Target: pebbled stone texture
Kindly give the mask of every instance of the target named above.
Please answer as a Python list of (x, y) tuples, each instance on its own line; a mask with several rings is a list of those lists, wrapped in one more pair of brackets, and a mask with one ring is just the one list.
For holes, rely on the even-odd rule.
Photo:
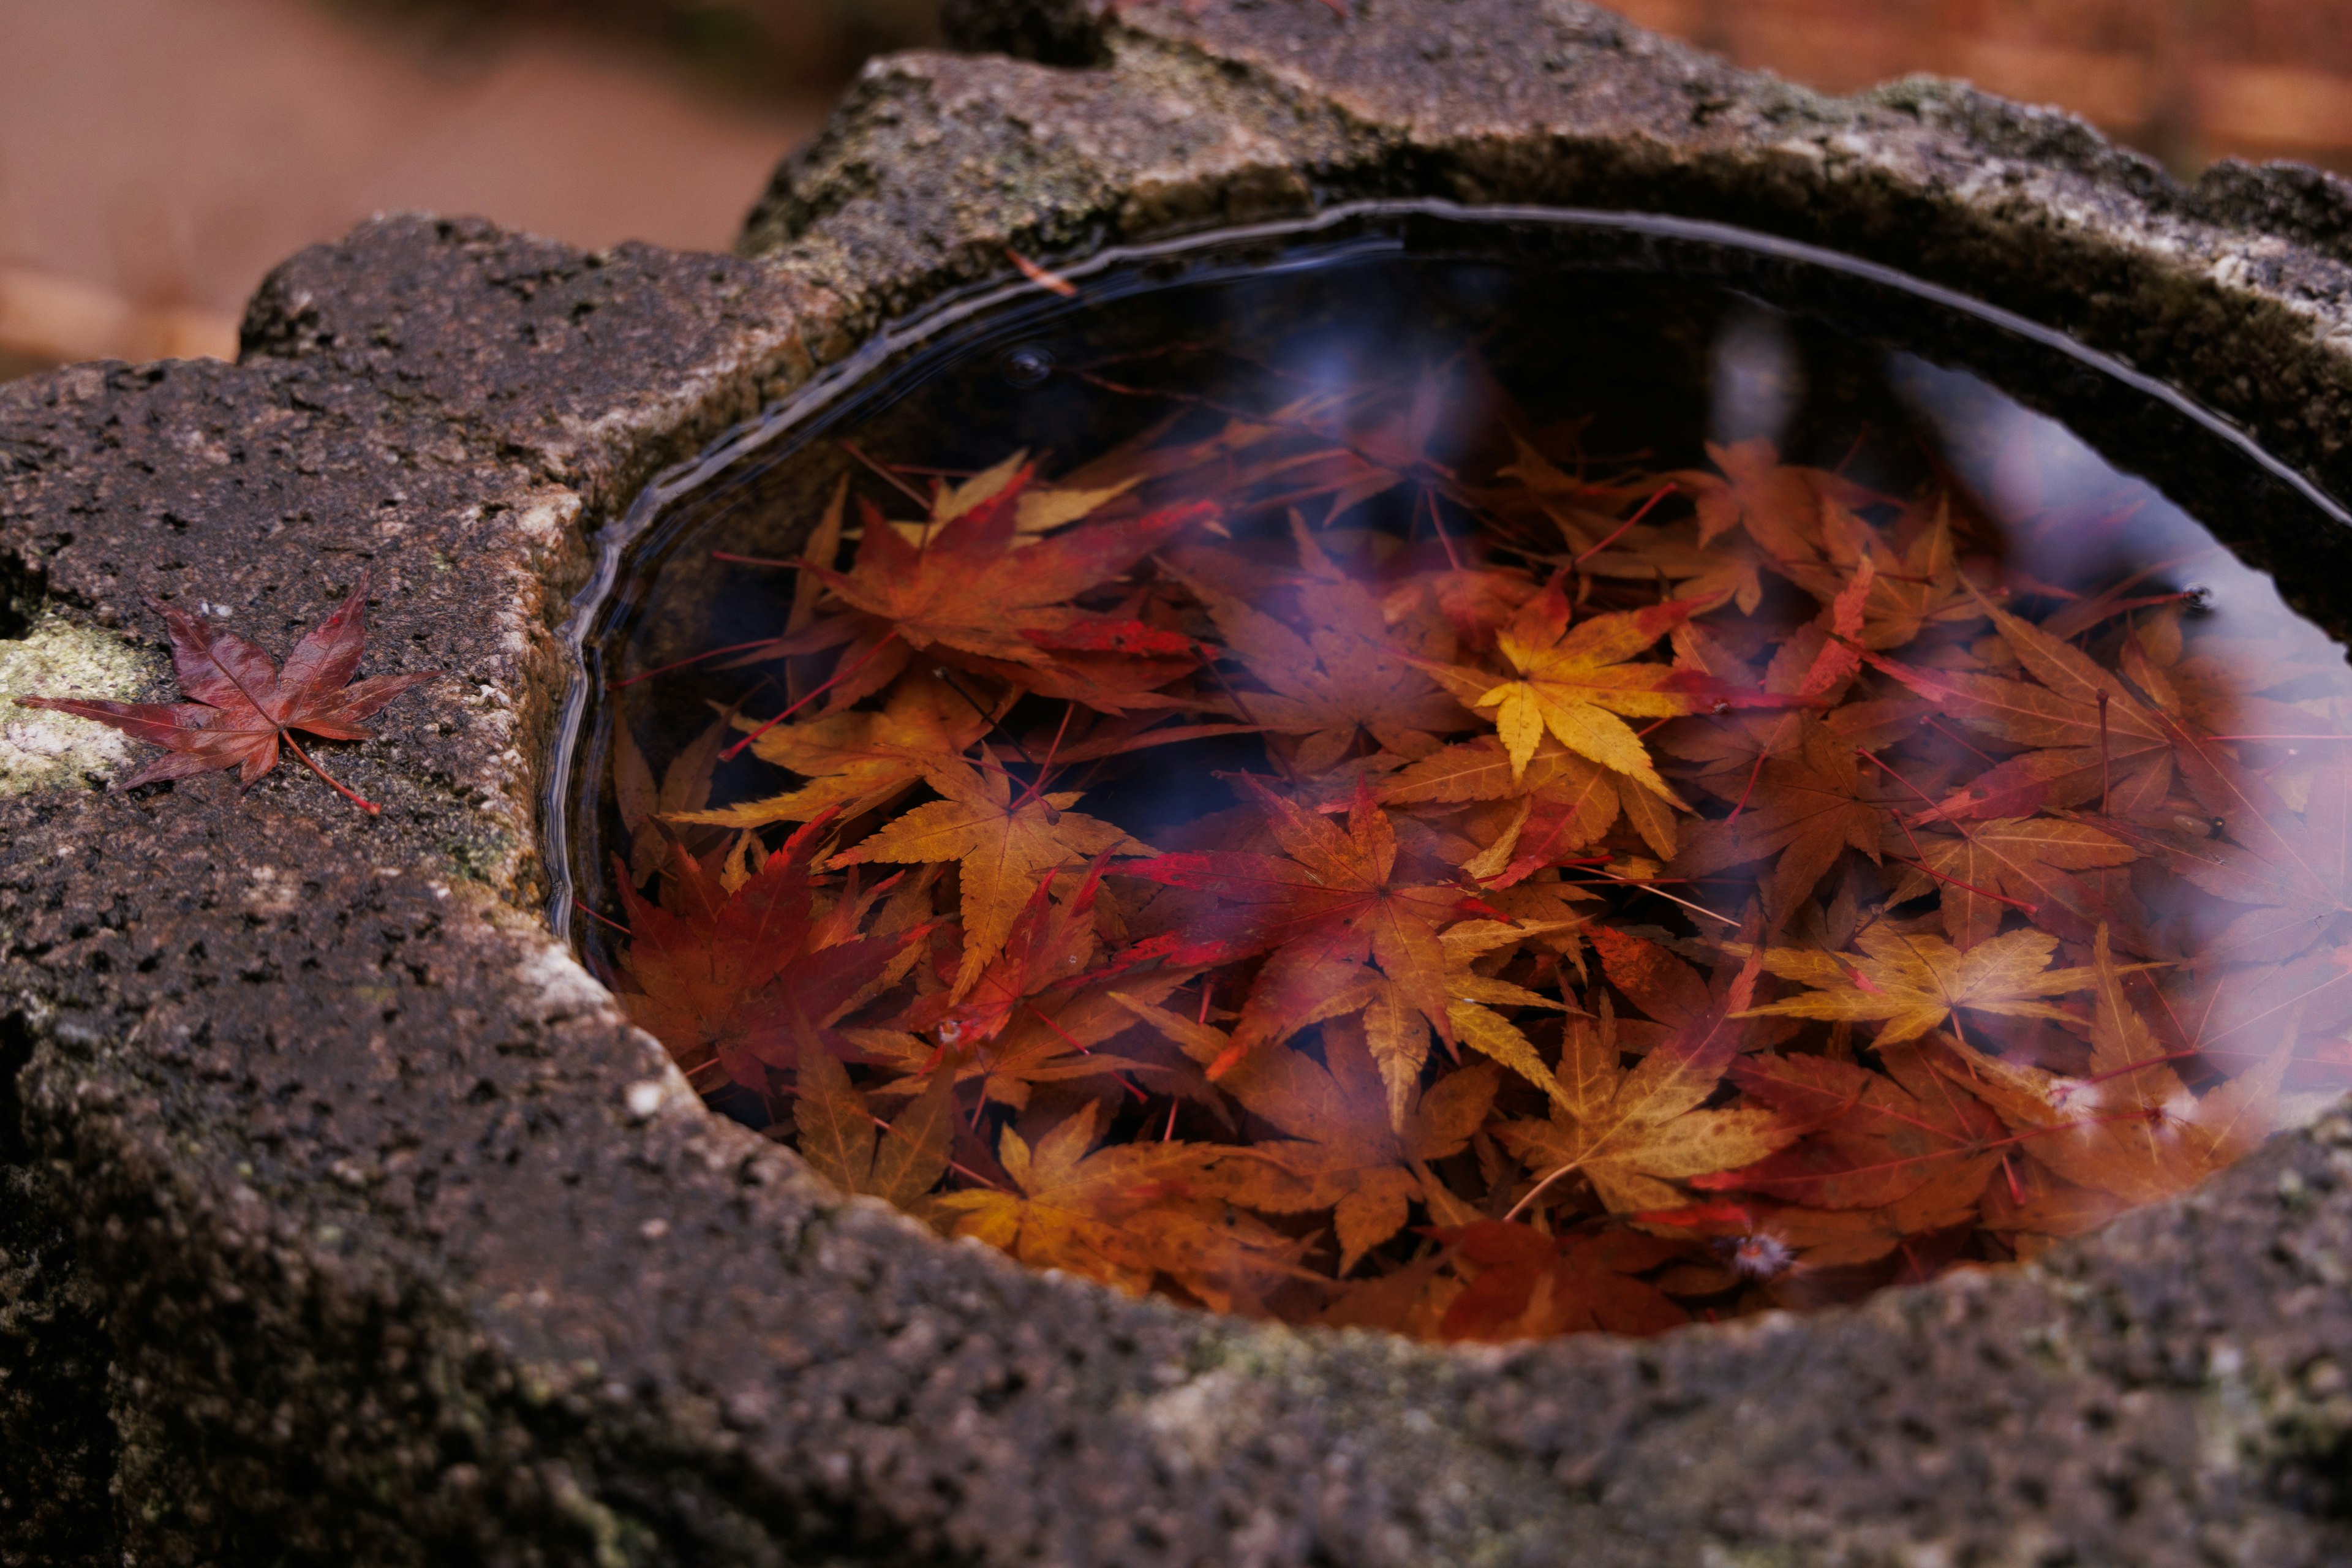
[(244, 794), (218, 776), (129, 796), (65, 787), (0, 798), (0, 1565), (19, 1563), (1477, 1564), (2315, 1564), (2352, 1560), (2352, 1114), (2281, 1141), (2217, 1183), (2023, 1270), (1971, 1274), (1810, 1319), (1466, 1352), (1220, 1321), (1035, 1274), (830, 1192), (786, 1152), (709, 1116), (539, 921), (538, 784), (562, 672), (552, 637), (593, 546), (647, 477), (842, 356), (887, 319), (1006, 271), (1005, 247), (1044, 257), (1380, 194), (1641, 208), (1736, 222), (1869, 256), (2033, 316), (2180, 384), (2343, 493), (2352, 361), (2352, 196), (2310, 171), (2227, 166), (2187, 190), (2069, 120), (1922, 80), (1839, 101), (1734, 71), (1570, 0), (1359, 0), (1348, 23), (1311, 1), (959, 3), (959, 38), (1036, 57), (908, 55), (871, 66), (820, 142), (782, 168), (732, 258), (629, 247), (593, 258), (475, 222), (388, 218), (286, 263), (253, 301), (240, 365), (79, 366), (0, 389), (0, 563), (55, 616), (157, 647), (151, 597), (194, 606), (279, 649), (371, 573), (371, 669), (443, 668), (333, 765), (385, 813), (365, 819), (290, 764)]

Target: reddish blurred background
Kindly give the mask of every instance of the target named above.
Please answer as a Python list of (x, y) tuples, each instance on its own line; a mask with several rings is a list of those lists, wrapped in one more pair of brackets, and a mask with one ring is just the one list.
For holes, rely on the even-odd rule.
[[(0, 0), (0, 378), (67, 359), (233, 353), (237, 309), (271, 263), (383, 209), (472, 213), (591, 247), (634, 237), (683, 247), (723, 248), (775, 160), (811, 132), (863, 57), (929, 39), (933, 0)], [(1815, 87), (1841, 91), (1918, 70), (1964, 77), (2008, 96), (2068, 106), (2188, 175), (2216, 156), (2287, 157), (2352, 169), (2352, 0), (1621, 0), (1633, 19)]]

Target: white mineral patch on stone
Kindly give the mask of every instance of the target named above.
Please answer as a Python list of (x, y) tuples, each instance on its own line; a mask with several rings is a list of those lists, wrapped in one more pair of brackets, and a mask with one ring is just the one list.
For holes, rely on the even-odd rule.
[(534, 949), (517, 965), (516, 979), (536, 1004), (541, 1016), (550, 1021), (593, 1014), (612, 1006), (612, 994), (565, 950), (551, 944)]
[(131, 758), (136, 748), (123, 734), (104, 725), (60, 712), (16, 707), (13, 698), (23, 696), (130, 700), (137, 697), (152, 681), (149, 659), (110, 634), (47, 616), (22, 640), (0, 640), (0, 794), (20, 794), (35, 789), (79, 785), (90, 775), (110, 776)]

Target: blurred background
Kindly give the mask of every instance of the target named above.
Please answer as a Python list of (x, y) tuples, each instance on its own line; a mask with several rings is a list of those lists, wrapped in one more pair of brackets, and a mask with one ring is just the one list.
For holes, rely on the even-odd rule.
[[(277, 259), (386, 209), (477, 214), (591, 247), (635, 237), (679, 247), (724, 248), (776, 159), (812, 132), (862, 58), (931, 40), (933, 0), (0, 0), (0, 379), (77, 358), (232, 354), (241, 302)], [(1806, 84), (1838, 92), (1919, 70), (1964, 77), (2003, 95), (2070, 108), (2189, 177), (2216, 156), (2295, 159), (2352, 171), (2352, 0), (1620, 0), (1632, 19)]]

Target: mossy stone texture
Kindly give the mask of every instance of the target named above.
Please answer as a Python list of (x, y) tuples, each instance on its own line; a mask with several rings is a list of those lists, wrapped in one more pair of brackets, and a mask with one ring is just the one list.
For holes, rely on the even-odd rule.
[(440, 668), (333, 765), (385, 814), (364, 818), (290, 764), (246, 793), (220, 775), (126, 796), (62, 781), (0, 799), (0, 1563), (276, 1563), (1832, 1564), (2322, 1563), (2352, 1559), (2352, 1116), (2331, 1116), (2181, 1202), (2146, 1211), (2035, 1268), (1970, 1274), (1818, 1317), (1468, 1352), (1216, 1321), (1024, 1269), (829, 1191), (784, 1150), (704, 1114), (654, 1047), (546, 934), (536, 832), (562, 621), (593, 545), (648, 477), (848, 353), (880, 324), (1009, 264), (1382, 195), (1627, 208), (1733, 222), (1880, 260), (2035, 318), (2180, 385), (2343, 494), (2352, 361), (2352, 199), (2325, 175), (2231, 165), (2186, 189), (2068, 119), (1921, 80), (1836, 100), (1738, 72), (1572, 0), (1358, 0), (1349, 21), (1311, 0), (959, 2), (952, 25), (972, 52), (876, 61), (816, 144), (782, 168), (733, 258), (628, 247), (594, 257), (474, 222), (390, 217), (286, 263), (253, 301), (240, 364), (81, 365), (0, 389), (0, 558), (37, 609), (160, 673), (154, 598), (194, 608), (279, 650), (371, 574), (371, 671)]

